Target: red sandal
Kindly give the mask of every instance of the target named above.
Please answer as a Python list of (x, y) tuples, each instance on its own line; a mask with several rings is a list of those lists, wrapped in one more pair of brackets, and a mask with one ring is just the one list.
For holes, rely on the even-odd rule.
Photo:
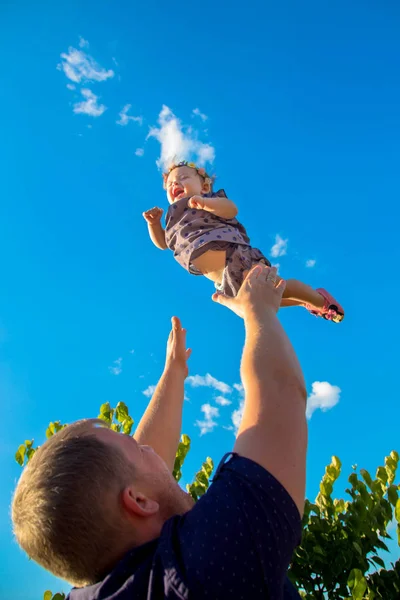
[(335, 323), (340, 323), (344, 318), (344, 310), (341, 306), (326, 290), (320, 288), (316, 290), (325, 300), (323, 308), (317, 308), (311, 305), (307, 304), (306, 309), (312, 314), (317, 317), (321, 317), (326, 320), (331, 321)]

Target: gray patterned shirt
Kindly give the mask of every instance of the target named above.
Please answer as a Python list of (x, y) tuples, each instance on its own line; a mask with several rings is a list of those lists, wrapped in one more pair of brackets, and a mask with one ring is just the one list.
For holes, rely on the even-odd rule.
[[(236, 218), (230, 219), (224, 219), (205, 210), (192, 209), (188, 206), (189, 198), (183, 198), (170, 205), (166, 217), (165, 237), (168, 248), (174, 252), (174, 256), (178, 263), (191, 273), (197, 275), (202, 275), (191, 262), (193, 252), (198, 256), (207, 251), (207, 246), (212, 242), (225, 242), (248, 246), (251, 244), (245, 229)], [(206, 197), (226, 197), (224, 189), (208, 195)]]

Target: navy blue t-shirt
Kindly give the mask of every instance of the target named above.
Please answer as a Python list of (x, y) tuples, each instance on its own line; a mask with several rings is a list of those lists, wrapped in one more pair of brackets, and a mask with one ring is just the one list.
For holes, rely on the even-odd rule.
[(111, 573), (101, 582), (85, 588), (72, 590), (67, 600), (193, 600), (202, 599), (259, 600), (296, 600), (301, 598), (288, 579), (286, 573), (295, 547), (300, 543), (301, 531), (301, 520), (297, 507), (285, 489), (270, 473), (253, 461), (233, 454), (228, 462), (223, 459), (207, 492), (187, 514), (169, 519), (164, 525), (159, 538), (128, 552)]

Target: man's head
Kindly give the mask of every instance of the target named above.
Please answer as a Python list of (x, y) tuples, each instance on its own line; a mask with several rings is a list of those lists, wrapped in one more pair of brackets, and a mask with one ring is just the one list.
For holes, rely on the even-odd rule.
[(167, 172), (163, 174), (164, 186), (167, 191), (168, 202), (172, 204), (181, 198), (190, 197), (197, 195), (201, 196), (208, 193), (212, 190), (212, 178), (209, 177), (203, 168), (197, 168), (194, 163), (189, 163), (183, 161), (179, 163), (171, 165)]
[(17, 541), (29, 556), (51, 572), (76, 586), (81, 586), (99, 581), (128, 550), (157, 537), (165, 521), (173, 515), (184, 513), (192, 507), (192, 500), (177, 484), (164, 461), (149, 447), (139, 445), (132, 437), (114, 432), (99, 420), (87, 420), (75, 423), (56, 434), (40, 447), (25, 468), (16, 488), (12, 505), (12, 518)]

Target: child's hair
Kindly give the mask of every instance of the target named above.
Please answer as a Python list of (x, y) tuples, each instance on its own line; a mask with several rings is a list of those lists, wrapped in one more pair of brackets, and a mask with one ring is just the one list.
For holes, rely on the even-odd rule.
[(209, 184), (211, 192), (215, 178), (215, 176), (211, 176), (207, 174), (206, 170), (202, 167), (197, 167), (195, 163), (186, 161), (181, 161), (177, 163), (173, 163), (168, 167), (167, 171), (162, 174), (163, 180), (163, 186), (165, 190), (167, 186), (167, 180), (170, 173), (176, 168), (186, 166), (195, 170), (199, 176), (203, 179), (204, 183)]

